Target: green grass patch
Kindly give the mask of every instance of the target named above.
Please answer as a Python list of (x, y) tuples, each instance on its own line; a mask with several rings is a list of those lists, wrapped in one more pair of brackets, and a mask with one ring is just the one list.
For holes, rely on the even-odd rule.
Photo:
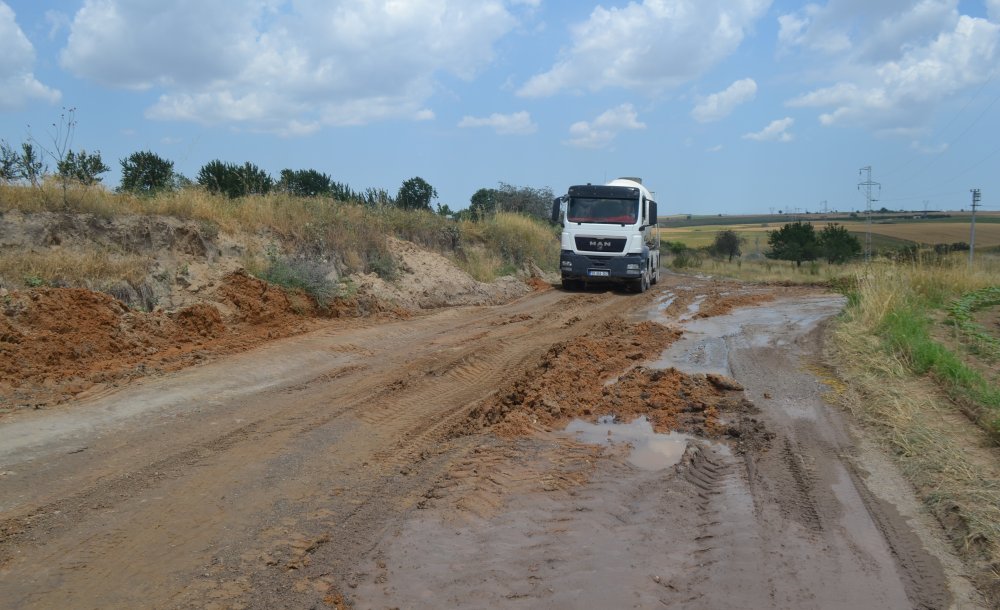
[(327, 277), (329, 270), (318, 262), (307, 259), (293, 259), (278, 254), (276, 250), (270, 249), (267, 253), (268, 264), (260, 274), (261, 279), (273, 284), (292, 290), (300, 290), (313, 298), (320, 308), (325, 310), (333, 299), (340, 295), (338, 284)]
[(880, 330), (888, 343), (890, 350), (903, 358), (917, 375), (931, 374), (949, 395), (971, 411), (976, 420), (994, 435), (1000, 438), (1000, 390), (993, 386), (977, 371), (966, 365), (956, 354), (930, 337), (930, 322), (923, 310), (910, 304), (903, 304), (887, 313)]
[(990, 286), (966, 294), (952, 303), (947, 309), (951, 321), (963, 336), (968, 346), (973, 352), (990, 360), (995, 361), (1000, 360), (1000, 339), (992, 335), (982, 326), (975, 321), (973, 315), (977, 311), (986, 308), (1000, 305), (1000, 286)]

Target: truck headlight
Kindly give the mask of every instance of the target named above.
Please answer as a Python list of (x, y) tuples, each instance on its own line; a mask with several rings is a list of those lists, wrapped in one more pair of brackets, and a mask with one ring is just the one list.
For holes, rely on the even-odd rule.
[(640, 269), (640, 265), (637, 263), (628, 263), (626, 269), (629, 271), (637, 271)]
[(566, 268), (572, 268), (572, 261), (570, 260), (562, 260), (561, 263), (561, 267)]

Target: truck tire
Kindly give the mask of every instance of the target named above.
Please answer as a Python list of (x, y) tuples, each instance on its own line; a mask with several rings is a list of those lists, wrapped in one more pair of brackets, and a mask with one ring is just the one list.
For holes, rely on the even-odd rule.
[(643, 274), (641, 278), (637, 280), (634, 280), (631, 287), (634, 292), (640, 294), (644, 293), (649, 287), (649, 283), (648, 272)]
[(582, 281), (578, 280), (563, 278), (562, 281), (562, 286), (564, 290), (569, 291), (576, 291), (582, 289)]
[(651, 285), (654, 285), (658, 283), (659, 275), (659, 268), (658, 266), (654, 269), (650, 282)]

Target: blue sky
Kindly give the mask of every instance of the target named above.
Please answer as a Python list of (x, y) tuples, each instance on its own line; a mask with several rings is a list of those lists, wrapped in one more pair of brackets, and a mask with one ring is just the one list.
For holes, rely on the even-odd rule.
[(813, 3), (758, 0), (651, 0), (597, 3), (544, 0), (176, 0), (0, 0), (0, 137), (16, 146), (30, 135), (43, 143), (64, 107), (76, 108), (75, 149), (98, 150), (113, 169), (104, 182), (117, 185), (119, 160), (138, 150), (153, 150), (190, 178), (208, 161), (253, 162), (276, 176), (281, 169), (318, 169), (355, 188), (379, 187), (394, 192), (405, 179), (420, 175), (437, 189), (440, 203), (464, 209), (475, 190), (502, 182), (565, 191), (568, 185), (641, 175), (666, 213), (716, 214), (864, 209), (858, 169), (869, 164), (882, 187), (880, 208), (968, 209), (971, 187), (982, 188), (984, 209), (1000, 209), (1000, 0), (830, 0)]

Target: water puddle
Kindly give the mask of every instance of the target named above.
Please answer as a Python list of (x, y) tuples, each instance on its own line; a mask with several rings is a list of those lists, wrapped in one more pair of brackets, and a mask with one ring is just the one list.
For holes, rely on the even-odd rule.
[[(823, 320), (833, 315), (843, 307), (843, 297), (822, 296), (777, 300), (762, 306), (749, 308), (738, 308), (725, 315), (701, 319), (692, 319), (705, 297), (697, 298), (689, 307), (689, 312), (679, 317), (677, 321), (685, 323), (683, 336), (663, 352), (660, 357), (649, 365), (654, 368), (665, 368), (673, 366), (686, 373), (715, 373), (731, 375), (729, 360), (731, 350), (770, 347), (781, 347), (790, 343)], [(663, 309), (651, 308), (647, 311), (654, 321), (670, 322)]]
[(687, 308), (687, 312), (679, 317), (679, 321), (687, 321), (693, 319), (695, 315), (699, 312), (701, 305), (706, 298), (706, 295), (698, 295)]
[(676, 299), (676, 295), (670, 292), (666, 292), (664, 295), (656, 300), (655, 308), (656, 312), (662, 314), (673, 304)]
[(572, 420), (565, 430), (582, 442), (612, 446), (624, 443), (631, 447), (628, 457), (629, 462), (639, 468), (647, 470), (659, 470), (678, 464), (692, 436), (675, 432), (660, 435), (654, 431), (651, 423), (644, 415), (629, 423), (619, 423), (611, 416), (600, 417), (597, 425), (580, 420)]

